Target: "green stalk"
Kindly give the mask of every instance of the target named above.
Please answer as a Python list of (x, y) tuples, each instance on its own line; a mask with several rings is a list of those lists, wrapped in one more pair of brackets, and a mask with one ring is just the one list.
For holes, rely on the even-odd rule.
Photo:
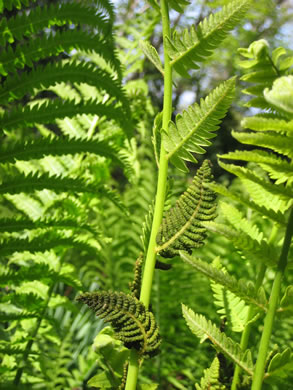
[[(247, 315), (246, 324), (243, 332), (241, 337), (240, 346), (243, 352), (247, 349), (249, 339), (253, 323), (251, 321), (254, 315), (254, 306), (251, 304), (249, 307)], [(267, 268), (265, 264), (262, 263), (259, 270), (256, 281), (255, 286), (256, 292), (261, 287), (265, 274)], [(236, 390), (239, 383), (239, 378), (241, 371), (240, 366), (236, 365), (233, 377), (232, 385), (230, 390)], [(277, 225), (274, 224), (269, 238), (268, 243), (272, 243), (274, 240), (278, 231)]]
[(272, 333), (273, 324), (276, 311), (279, 302), (280, 296), (281, 284), (284, 273), (287, 265), (288, 255), (289, 250), (293, 233), (293, 207), (290, 213), (286, 231), (281, 253), (279, 260), (275, 277), (270, 297), (268, 311), (265, 319), (263, 332), (261, 338), (258, 355), (254, 373), (252, 385), (251, 390), (261, 390), (262, 386), (266, 362), (267, 355), (271, 333)]
[[(157, 184), (157, 190), (155, 202), (154, 214), (146, 258), (142, 281), (140, 300), (147, 307), (149, 306), (153, 280), (156, 260), (156, 254), (155, 250), (156, 246), (156, 237), (160, 227), (162, 219), (165, 199), (167, 179), (168, 163), (165, 150), (161, 142), (158, 179)], [(171, 118), (172, 108), (172, 71), (169, 58), (165, 46), (166, 35), (168, 38), (170, 34), (169, 14), (168, 9), (167, 0), (161, 0), (161, 10), (163, 30), (164, 54), (164, 94), (162, 127), (166, 130), (168, 129), (168, 124)], [(131, 350), (129, 365), (125, 390), (135, 390), (136, 386), (139, 368), (138, 355), (136, 350)]]

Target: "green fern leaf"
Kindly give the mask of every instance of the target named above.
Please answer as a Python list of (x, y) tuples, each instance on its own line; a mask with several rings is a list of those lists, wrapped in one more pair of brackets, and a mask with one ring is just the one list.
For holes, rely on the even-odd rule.
[(90, 225), (81, 222), (74, 219), (64, 219), (60, 220), (56, 219), (48, 219), (36, 220), (32, 221), (31, 219), (27, 218), (15, 219), (17, 218), (0, 218), (0, 232), (9, 232), (7, 233), (18, 232), (23, 230), (42, 229), (51, 228), (51, 227), (63, 229), (79, 229), (86, 230), (92, 234), (97, 235), (97, 231), (93, 229)]
[(78, 277), (73, 274), (73, 267), (67, 264), (64, 265), (59, 273), (50, 268), (48, 264), (41, 263), (39, 264), (34, 264), (29, 267), (22, 266), (17, 272), (15, 269), (9, 269), (6, 267), (0, 270), (0, 285), (3, 287), (13, 284), (15, 286), (20, 284), (25, 281), (33, 281), (37, 280), (42, 281), (54, 280), (55, 282), (59, 281), (73, 287), (78, 290), (82, 289), (82, 285)]
[(2, 322), (19, 321), (25, 319), (30, 319), (39, 317), (37, 312), (30, 312), (26, 310), (20, 311), (13, 313), (2, 312), (1, 307), (0, 306), (0, 322), (4, 323)]
[[(247, 321), (248, 307), (243, 300), (227, 289), (220, 284), (210, 281), (211, 288), (213, 292), (215, 306), (218, 307), (217, 313), (220, 314), (220, 318), (223, 320), (225, 319), (228, 326), (230, 326), (232, 331), (237, 332), (243, 332)], [(226, 273), (226, 269), (220, 264), (219, 258), (217, 258), (213, 261), (213, 265), (217, 268), (221, 269), (224, 274)]]
[(30, 36), (37, 33), (47, 27), (51, 27), (53, 25), (61, 26), (65, 24), (72, 24), (79, 25), (83, 24), (95, 28), (106, 37), (111, 36), (111, 24), (101, 12), (97, 12), (95, 8), (91, 7), (88, 7), (81, 3), (65, 3), (61, 4), (52, 4), (47, 6), (32, 8), (29, 13), (20, 13), (8, 19), (2, 18), (0, 25), (0, 44), (4, 46), (7, 42), (12, 43), (16, 40), (21, 40), (26, 36)]
[(269, 244), (263, 240), (260, 243), (254, 239), (252, 239), (249, 235), (239, 231), (226, 226), (226, 225), (213, 222), (206, 222), (202, 224), (207, 228), (207, 229), (216, 233), (224, 236), (232, 242), (234, 246), (245, 253), (246, 253), (250, 256), (248, 258), (256, 261), (260, 261), (270, 266), (275, 266), (278, 258), (276, 248)]
[(86, 293), (79, 296), (77, 300), (87, 304), (95, 313), (98, 316), (111, 324), (116, 333), (116, 337), (123, 342), (127, 348), (136, 348), (139, 352), (140, 356), (150, 357), (158, 353), (158, 349), (160, 345), (160, 341), (159, 330), (152, 313), (148, 311), (142, 303), (132, 296), (123, 293), (99, 292), (94, 293)]
[(268, 87), (264, 91), (264, 96), (267, 101), (278, 109), (280, 112), (286, 114), (284, 115), (290, 119), (293, 119), (293, 106), (292, 102), (293, 88), (293, 77), (292, 75), (280, 77), (274, 81), (271, 91)]
[(206, 320), (204, 316), (195, 313), (189, 308), (182, 304), (183, 315), (190, 329), (195, 335), (201, 339), (201, 342), (208, 338), (215, 346), (218, 349), (236, 364), (240, 366), (242, 370), (243, 370), (251, 376), (253, 373), (253, 366), (252, 361), (251, 354), (249, 350), (244, 353), (241, 349), (239, 345), (229, 338), (222, 332), (210, 321)]
[(109, 50), (109, 46), (107, 42), (98, 35), (92, 34), (75, 29), (76, 30), (66, 30), (62, 32), (58, 31), (47, 37), (43, 36), (30, 41), (26, 44), (22, 45), (18, 45), (14, 51), (11, 46), (1, 53), (0, 58), (2, 74), (6, 75), (9, 73), (16, 73), (18, 69), (22, 69), (26, 66), (33, 68), (34, 63), (42, 59), (49, 57), (56, 56), (63, 52), (69, 52), (73, 49), (78, 49), (87, 52), (95, 51), (109, 63), (117, 73), (119, 75), (121, 74), (120, 63), (116, 57), (116, 53), (112, 50)]
[(207, 277), (211, 280), (220, 285), (224, 288), (230, 291), (238, 297), (243, 300), (248, 304), (252, 304), (256, 307), (261, 310), (266, 310), (266, 302), (264, 302), (262, 293), (256, 293), (253, 283), (248, 283), (243, 280), (238, 280), (227, 272), (223, 272), (222, 270), (217, 268), (212, 265), (205, 262), (198, 258), (189, 255), (183, 252), (180, 252), (180, 257), (188, 264)]
[(202, 246), (206, 235), (206, 230), (202, 225), (202, 221), (209, 221), (215, 218), (216, 214), (215, 193), (208, 189), (207, 185), (212, 179), (211, 169), (208, 161), (206, 159), (198, 171), (190, 187), (180, 197), (173, 208), (168, 211), (163, 221), (157, 236), (157, 245), (156, 252), (165, 257), (173, 257), (179, 254), (179, 250), (186, 250), (189, 252), (194, 248), (198, 248)]
[(240, 62), (239, 65), (243, 68), (248, 70), (248, 72), (240, 78), (247, 82), (256, 84), (251, 87), (246, 88), (243, 92), (247, 94), (256, 96), (244, 105), (248, 107), (255, 107), (263, 109), (269, 109), (274, 111), (274, 107), (265, 98), (263, 93), (265, 88), (270, 88), (278, 77), (282, 76), (288, 68), (287, 65), (293, 60), (292, 56), (282, 59), (280, 58), (286, 54), (287, 54), (286, 50), (282, 48), (275, 49), (271, 55), (269, 52), (269, 44), (263, 39), (261, 39), (252, 43), (248, 48), (242, 48), (238, 50), (240, 54), (249, 59)]
[(279, 212), (281, 211), (276, 212), (273, 210), (262, 206), (250, 199), (248, 199), (241, 194), (232, 191), (221, 185), (214, 183), (210, 183), (209, 186), (213, 191), (233, 200), (240, 203), (249, 208), (258, 212), (262, 216), (272, 220), (281, 225), (286, 226), (287, 221), (283, 213)]
[(288, 134), (289, 135), (293, 133), (293, 121), (289, 121), (289, 122), (281, 119), (273, 118), (268, 118), (263, 115), (256, 115), (256, 116), (244, 118), (241, 122), (241, 127), (246, 128), (257, 131), (275, 131), (279, 133), (282, 133), (287, 132)]
[(34, 89), (47, 88), (57, 83), (65, 82), (78, 83), (86, 83), (96, 87), (98, 91), (103, 91), (109, 94), (110, 97), (114, 97), (121, 102), (126, 113), (129, 113), (128, 103), (125, 92), (122, 88), (121, 84), (116, 80), (106, 71), (98, 68), (93, 63), (87, 63), (74, 61), (66, 63), (50, 63), (45, 66), (40, 66), (28, 72), (24, 72), (20, 75), (14, 75), (8, 76), (0, 89), (0, 103), (4, 105), (16, 99), (20, 99), (28, 93), (35, 95)]
[(184, 10), (185, 6), (189, 5), (191, 3), (187, 0), (168, 0), (168, 6), (176, 11), (180, 13), (184, 13)]
[(20, 9), (21, 7), (26, 6), (30, 6), (28, 5), (32, 2), (34, 2), (37, 0), (3, 0), (5, 1), (1, 1), (0, 10), (1, 13), (4, 10), (2, 9), (7, 9), (10, 11), (14, 8)]
[(124, 111), (119, 107), (114, 104), (105, 104), (94, 101), (84, 102), (77, 104), (73, 101), (53, 100), (55, 101), (47, 101), (39, 105), (35, 105), (32, 107), (26, 106), (24, 109), (22, 106), (18, 106), (11, 110), (4, 113), (0, 119), (0, 125), (2, 129), (11, 130), (18, 126), (26, 127), (29, 126), (34, 126), (35, 123), (52, 123), (52, 118), (57, 119), (67, 117), (72, 117), (79, 114), (89, 114), (98, 115), (102, 117), (105, 116), (110, 120), (114, 120), (120, 123), (126, 134), (130, 137), (130, 133), (132, 128), (129, 118), (126, 117)]
[(219, 156), (222, 158), (236, 160), (240, 160), (249, 162), (253, 162), (257, 163), (269, 174), (270, 178), (276, 180), (276, 184), (279, 184), (287, 182), (289, 186), (293, 181), (293, 167), (292, 163), (272, 153), (261, 150), (255, 149), (257, 150), (243, 151), (239, 151), (231, 152), (227, 154)]
[(47, 233), (36, 237), (31, 240), (27, 239), (18, 239), (13, 238), (2, 240), (1, 245), (0, 252), (0, 256), (7, 256), (12, 254), (16, 252), (20, 252), (27, 251), (31, 253), (39, 252), (43, 252), (52, 248), (61, 247), (74, 247), (96, 255), (97, 249), (93, 246), (88, 243), (83, 241), (70, 238), (66, 238), (55, 233), (53, 236)]
[(288, 375), (288, 371), (293, 369), (293, 356), (291, 351), (290, 348), (286, 348), (282, 353), (276, 353), (272, 358), (270, 362), (268, 367), (268, 371), (265, 375), (265, 376), (272, 377), (276, 376), (281, 377), (285, 377)]
[(160, 59), (157, 51), (149, 42), (140, 40), (142, 41), (139, 41), (139, 45), (141, 49), (145, 55), (153, 64), (159, 71), (164, 77), (164, 71), (163, 66)]
[(187, 29), (183, 31), (182, 37), (175, 31), (172, 37), (172, 40), (167, 38), (167, 47), (168, 53), (171, 59), (171, 64), (178, 73), (185, 77), (189, 76), (187, 72), (190, 68), (198, 69), (197, 62), (203, 62), (207, 57), (211, 55), (213, 50), (218, 47), (232, 29), (241, 21), (249, 6), (251, 0), (233, 0), (219, 12), (211, 15), (199, 23), (197, 27), (193, 26), (190, 30)]
[(70, 154), (71, 155), (82, 152), (87, 152), (92, 153), (106, 157), (109, 157), (123, 166), (123, 162), (119, 158), (119, 149), (116, 147), (109, 144), (109, 142), (96, 139), (83, 139), (64, 137), (50, 137), (48, 138), (44, 138), (28, 141), (25, 143), (19, 143), (13, 144), (12, 142), (5, 145), (0, 145), (0, 163), (13, 162), (16, 160), (28, 161), (34, 159), (38, 159), (46, 156), (47, 155), (54, 155), (54, 156)]
[(220, 202), (220, 207), (226, 219), (233, 228), (238, 230), (246, 234), (258, 242), (261, 242), (263, 238), (263, 233), (259, 229), (257, 225), (253, 224), (253, 222), (244, 217), (242, 213), (238, 209), (232, 205), (225, 202)]
[(214, 131), (218, 130), (220, 121), (225, 115), (233, 99), (235, 87), (235, 77), (224, 82), (210, 93), (206, 98), (201, 100), (200, 105), (196, 103), (182, 113), (176, 116), (176, 124), (170, 121), (168, 133), (163, 129), (162, 136), (162, 140), (167, 153), (166, 157), (177, 167), (183, 171), (188, 171), (188, 170), (183, 160), (187, 161), (198, 162), (190, 152), (203, 154), (206, 150), (203, 148), (211, 145), (209, 139), (215, 137)]
[(217, 357), (215, 357), (211, 365), (208, 369), (204, 370), (204, 376), (201, 378), (200, 385), (196, 384), (195, 385), (196, 390), (225, 390), (226, 388), (224, 385), (220, 384), (219, 380), (220, 368), (220, 363)]
[(239, 142), (271, 149), (278, 153), (285, 155), (292, 159), (293, 157), (293, 136), (286, 135), (285, 136), (278, 134), (257, 133), (239, 132), (232, 131), (233, 137), (237, 139)]
[(263, 190), (270, 194), (275, 195), (277, 200), (282, 199), (285, 203), (287, 209), (292, 204), (293, 196), (293, 190), (281, 184), (274, 184), (260, 177), (251, 170), (247, 168), (245, 168), (230, 164), (225, 164), (220, 161), (219, 165), (226, 170), (231, 173), (239, 177), (240, 179), (250, 181), (260, 186)]
[(26, 176), (22, 174), (17, 174), (10, 180), (3, 182), (0, 186), (0, 194), (8, 194), (29, 193), (35, 190), (50, 189), (56, 192), (61, 192), (90, 193), (97, 194), (110, 200), (111, 201), (124, 212), (128, 212), (116, 191), (104, 185), (99, 185), (88, 183), (83, 180), (76, 178), (77, 179), (69, 178), (64, 178), (56, 176), (51, 176), (44, 173), (40, 175), (36, 174), (30, 174)]

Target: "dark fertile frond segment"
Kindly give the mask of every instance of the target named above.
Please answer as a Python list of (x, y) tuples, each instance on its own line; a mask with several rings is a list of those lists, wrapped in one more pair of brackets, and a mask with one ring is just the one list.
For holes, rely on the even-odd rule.
[(101, 292), (85, 293), (79, 296), (77, 300), (88, 305), (95, 313), (99, 317), (110, 323), (116, 333), (116, 337), (123, 342), (126, 347), (137, 349), (141, 357), (151, 357), (158, 353), (161, 341), (159, 333), (159, 329), (153, 314), (147, 310), (143, 303), (139, 301), (134, 297), (121, 292), (117, 292), (99, 291)]
[(205, 160), (195, 176), (191, 185), (180, 197), (173, 208), (169, 210), (164, 218), (157, 237), (157, 246), (156, 250), (162, 257), (173, 257), (179, 254), (180, 249), (191, 253), (191, 249), (201, 247), (206, 236), (206, 228), (202, 226), (202, 222), (213, 220), (216, 216), (216, 194), (210, 189), (208, 185), (212, 180), (212, 175), (209, 161)]

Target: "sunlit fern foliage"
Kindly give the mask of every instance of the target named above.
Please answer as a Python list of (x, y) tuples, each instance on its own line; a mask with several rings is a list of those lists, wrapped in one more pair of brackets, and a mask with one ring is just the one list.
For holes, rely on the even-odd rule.
[(98, 224), (95, 213), (99, 214), (102, 202), (112, 202), (126, 213), (117, 190), (104, 184), (110, 180), (112, 170), (118, 168), (129, 178), (133, 173), (128, 141), (133, 129), (129, 103), (126, 92), (121, 85), (122, 70), (114, 45), (113, 27), (114, 13), (112, 4), (106, 0), (99, 0), (87, 5), (81, 2), (67, 3), (46, 3), (37, 6), (34, 1), (4, 1), (1, 10), (0, 34), (1, 38), (0, 70), (2, 75), (0, 92), (1, 154), (0, 176), (1, 198), (0, 212), (1, 224), (1, 285), (5, 292), (1, 297), (0, 309), (1, 317), (1, 356), (2, 362), (1, 383), (32, 387), (35, 382), (42, 388), (52, 388), (52, 373), (45, 358), (39, 363), (39, 356), (60, 354), (60, 375), (55, 376), (55, 388), (63, 388), (69, 384), (81, 385), (66, 374), (67, 381), (63, 378), (67, 368), (61, 361), (77, 365), (77, 357), (73, 360), (69, 358), (74, 352), (70, 347), (70, 334), (64, 342), (66, 353), (61, 351), (64, 330), (55, 316), (54, 310), (67, 310), (67, 315), (74, 320), (77, 310), (70, 301), (76, 291), (90, 286), (89, 280), (76, 271), (84, 260), (96, 258), (106, 238)]
[[(275, 49), (271, 54), (267, 41), (261, 40), (253, 43), (248, 49), (238, 50), (246, 59), (240, 62), (240, 66), (247, 71), (241, 79), (252, 84), (243, 91), (252, 97), (245, 105), (266, 110), (242, 120), (242, 127), (251, 131), (231, 132), (240, 143), (252, 145), (253, 149), (232, 152), (220, 156), (220, 166), (238, 177), (235, 182), (239, 183), (229, 189), (219, 184), (211, 183), (209, 187), (222, 196), (219, 211), (221, 217), (219, 221), (203, 223), (207, 229), (228, 239), (239, 252), (243, 261), (248, 261), (254, 264), (255, 273), (260, 269), (264, 272), (267, 267), (275, 268), (280, 254), (293, 197), (292, 174), (293, 170), (292, 157), (293, 144), (292, 129), (293, 110), (292, 112), (293, 80), (292, 72), (293, 58), (284, 48)], [(248, 318), (252, 322), (259, 318), (252, 315), (263, 316), (268, 307), (265, 289), (270, 293), (270, 280), (266, 278), (262, 282), (238, 280), (219, 269), (215, 265), (207, 264), (200, 259), (181, 253), (183, 260), (213, 281), (212, 286), (221, 316), (225, 318), (226, 326), (235, 332), (243, 330)], [(183, 307), (183, 312), (190, 329), (202, 340), (208, 337), (216, 347), (245, 372), (248, 377), (253, 374), (253, 365), (249, 363), (250, 368), (243, 365), (247, 358), (251, 359), (251, 352), (247, 351), (239, 361), (229, 354), (239, 348), (232, 340), (226, 342), (227, 352), (218, 343), (226, 338), (225, 334), (208, 323), (206, 319), (196, 314), (190, 309)], [(284, 351), (286, 346), (282, 342), (282, 347), (277, 354), (271, 351), (272, 366), (277, 365), (276, 370), (268, 368), (264, 378), (267, 383), (288, 386), (292, 377), (287, 367), (291, 359), (288, 352)], [(291, 310), (287, 298), (291, 285), (283, 288), (284, 296), (280, 303), (276, 320), (281, 319), (280, 323), (290, 323)], [(224, 163), (223, 159), (236, 161), (237, 165)], [(252, 311), (248, 316), (245, 302), (250, 305)], [(206, 329), (213, 330), (214, 336), (206, 334)], [(292, 249), (287, 260), (292, 263)], [(229, 267), (224, 251), (221, 255)], [(234, 310), (233, 321), (231, 315)], [(242, 162), (247, 162), (246, 167)]]

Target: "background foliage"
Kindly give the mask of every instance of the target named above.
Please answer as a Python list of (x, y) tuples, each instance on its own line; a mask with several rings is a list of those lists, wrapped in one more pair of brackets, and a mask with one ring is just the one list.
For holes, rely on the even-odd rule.
[[(1, 69), (0, 107), (1, 139), (0, 175), (1, 259), (0, 278), (1, 284), (0, 319), (1, 388), (57, 389), (90, 388), (86, 381), (95, 374), (107, 371), (109, 355), (102, 342), (96, 339), (94, 351), (91, 344), (105, 324), (74, 300), (78, 291), (94, 291), (100, 288), (127, 292), (133, 276), (133, 265), (143, 247), (141, 228), (154, 196), (157, 169), (151, 140), (153, 119), (162, 109), (163, 78), (151, 63), (146, 60), (137, 41), (149, 39), (161, 55), (162, 44), (158, 13), (145, 2), (131, 0), (117, 2), (115, 10), (108, 1), (58, 2), (9, 0), (0, 3)], [(152, 304), (163, 340), (161, 355), (145, 363), (141, 376), (144, 383), (160, 382), (160, 389), (191, 389), (214, 359), (215, 351), (207, 343), (199, 344), (187, 327), (181, 313), (181, 302), (204, 315), (224, 329), (229, 319), (222, 320), (219, 286), (210, 283), (176, 257), (169, 272), (156, 272)], [(176, 77), (173, 104), (176, 110), (184, 108), (188, 100), (197, 101), (222, 80), (241, 73), (237, 47), (247, 47), (255, 40), (265, 38), (273, 49), (281, 45), (290, 49), (289, 23), (292, 19), (292, 5), (289, 1), (258, 1), (245, 20), (205, 64), (204, 71), (193, 70), (188, 81)], [(233, 177), (218, 166), (216, 153), (222, 154), (242, 147), (230, 134), (231, 128), (240, 129), (240, 116), (251, 113), (252, 108), (234, 104), (222, 124), (218, 137), (209, 151), (217, 181), (226, 185)], [(242, 252), (235, 251), (234, 243), (217, 234), (210, 234), (209, 245), (195, 254), (210, 263), (219, 255), (227, 271), (239, 278), (252, 279), (254, 269), (245, 266)], [(184, 27), (200, 21), (211, 12), (229, 1), (194, 1), (182, 15), (171, 11), (172, 26)], [(292, 342), (292, 320), (279, 317), (272, 343), (282, 350)], [(191, 178), (172, 170), (167, 208), (184, 191)], [(253, 232), (256, 242), (271, 233), (268, 220), (253, 215), (248, 216), (257, 227)], [(222, 383), (229, 382), (232, 374), (232, 365), (218, 352)], [(236, 332), (243, 327), (241, 308), (231, 329)], [(242, 181), (234, 179), (231, 189), (238, 193), (244, 192)], [(274, 274), (269, 272), (264, 281), (264, 290), (269, 286)], [(250, 337), (257, 344), (259, 335), (256, 330)], [(120, 344), (115, 347), (118, 354), (126, 354)], [(237, 214), (230, 224), (240, 223)], [(286, 207), (283, 201), (274, 212)], [(229, 207), (222, 204), (223, 215)], [(255, 330), (263, 323), (257, 319)], [(292, 283), (291, 277), (287, 276), (286, 284)], [(122, 375), (120, 365), (116, 370)]]

